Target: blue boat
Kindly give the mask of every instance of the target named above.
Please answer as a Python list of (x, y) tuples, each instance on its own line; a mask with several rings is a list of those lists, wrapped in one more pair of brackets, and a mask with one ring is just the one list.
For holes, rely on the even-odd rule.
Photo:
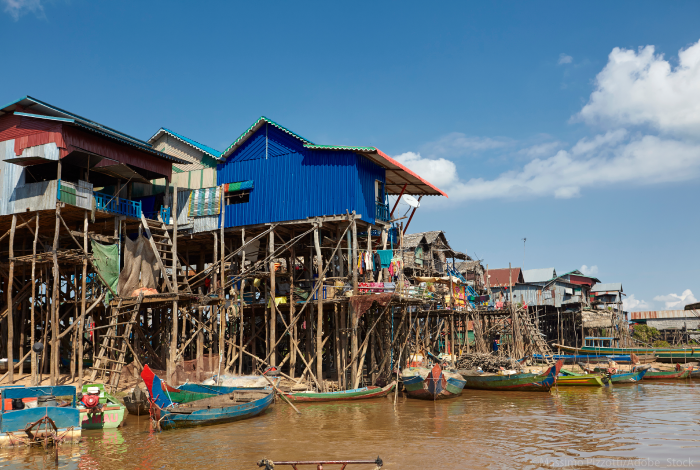
[[(81, 423), (80, 412), (76, 405), (76, 389), (72, 386), (38, 386), (34, 387), (16, 386), (5, 386), (0, 388), (0, 447), (19, 445), (29, 445), (33, 443), (46, 441), (50, 443), (73, 442), (79, 441), (81, 436)], [(26, 430), (33, 425), (32, 429)]]
[(612, 375), (611, 380), (613, 384), (619, 384), (634, 383), (639, 382), (643, 378), (646, 373), (648, 369), (644, 369), (639, 371), (626, 373), (620, 373)]
[(455, 371), (442, 370), (438, 364), (435, 364), (432, 369), (418, 368), (406, 368), (402, 373), (402, 382), (407, 395), (412, 398), (435, 400), (454, 397), (460, 395), (466, 383), (463, 377)]
[(225, 423), (250, 418), (263, 413), (274, 401), (274, 395), (271, 390), (249, 390), (239, 391), (185, 403), (176, 403), (171, 400), (161, 383), (161, 379), (151, 371), (149, 367), (145, 365), (142, 375), (151, 398), (151, 415), (154, 419), (157, 429), (171, 429)]
[[(268, 385), (263, 387), (241, 387), (221, 385), (206, 385), (195, 383), (190, 383), (188, 382), (177, 387), (178, 390), (196, 393), (205, 393), (217, 395), (228, 394), (235, 392), (248, 391), (258, 391), (269, 390), (272, 388)], [(273, 376), (270, 380), (278, 386), (280, 379)]]

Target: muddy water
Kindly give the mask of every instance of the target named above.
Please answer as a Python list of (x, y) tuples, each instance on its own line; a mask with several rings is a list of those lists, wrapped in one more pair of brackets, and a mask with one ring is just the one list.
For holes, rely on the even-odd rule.
[[(287, 405), (277, 404), (261, 417), (235, 423), (155, 434), (150, 432), (147, 418), (130, 416), (124, 428), (104, 432), (84, 430), (81, 444), (61, 447), (58, 469), (254, 469), (256, 461), (264, 457), (274, 460), (309, 459), (366, 459), (381, 456), (387, 469), (582, 468), (700, 468), (700, 380), (622, 386), (613, 389), (563, 388), (556, 394), (464, 391), (461, 397), (436, 403), (400, 398), (395, 409), (390, 398), (357, 403), (302, 405), (299, 416)], [(41, 450), (0, 450), (0, 468), (56, 468), (53, 459)], [(368, 468), (373, 466), (352, 466), (348, 470)]]

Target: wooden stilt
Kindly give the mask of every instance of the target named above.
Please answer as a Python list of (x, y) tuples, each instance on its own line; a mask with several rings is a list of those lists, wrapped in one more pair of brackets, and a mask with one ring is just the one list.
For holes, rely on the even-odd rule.
[[(295, 244), (290, 247), (289, 269), (290, 291), (290, 298), (289, 311), (290, 323), (294, 321), (296, 302), (294, 297), (295, 279), (295, 273), (296, 257)], [(293, 378), (295, 377), (297, 358), (297, 349), (294, 345), (298, 345), (297, 338), (297, 334), (298, 330), (296, 321), (290, 334), (290, 343), (295, 343), (290, 345), (290, 370), (289, 375)], [(295, 231), (293, 229), (290, 236), (294, 238)]]
[(7, 330), (7, 352), (9, 383), (14, 385), (14, 312), (12, 295), (14, 276), (14, 268), (15, 264), (14, 257), (14, 241), (17, 222), (17, 216), (13, 214), (12, 218), (9, 243), (9, 273), (7, 285), (7, 307), (8, 311)]
[[(167, 374), (169, 384), (177, 385), (175, 380), (176, 366), (175, 361), (177, 353), (178, 333), (178, 301), (176, 297), (172, 304), (171, 330), (170, 347), (168, 363), (170, 366)], [(178, 193), (178, 187), (176, 183), (173, 188), (172, 205), (172, 216), (171, 216), (173, 228), (172, 245), (172, 263), (171, 267), (172, 283), (174, 294), (178, 295), (177, 263), (178, 223), (177, 205)], [(167, 276), (166, 272), (163, 276)]]
[[(37, 211), (35, 219), (35, 227), (33, 244), (31, 272), (31, 298), (30, 313), (31, 319), (30, 342), (30, 347), (34, 346), (36, 329), (35, 322), (35, 306), (37, 302), (36, 275), (36, 259), (37, 243), (39, 231), (39, 221), (40, 213)], [(36, 354), (32, 348), (31, 359), (31, 380), (30, 384), (34, 386), (37, 385), (37, 359)]]
[(51, 306), (51, 326), (52, 334), (50, 364), (51, 362), (51, 385), (56, 386), (59, 374), (59, 361), (60, 355), (58, 337), (58, 322), (59, 314), (58, 299), (60, 283), (60, 273), (58, 264), (57, 253), (59, 242), (60, 218), (60, 203), (56, 203), (55, 228), (52, 253), (53, 263), (53, 284)]
[(316, 378), (324, 385), (323, 376), (322, 362), (323, 346), (323, 298), (324, 294), (323, 289), (323, 271), (323, 259), (320, 247), (319, 234), (319, 228), (317, 224), (314, 230), (314, 245), (316, 253), (317, 272), (318, 272), (320, 288), (317, 291), (317, 314), (316, 335)]
[[(353, 295), (358, 295), (358, 274), (357, 270), (358, 256), (357, 224), (355, 218), (355, 214), (353, 210), (353, 215), (351, 223), (352, 237), (352, 260), (351, 267), (352, 271)], [(354, 358), (358, 355), (358, 334), (357, 330), (358, 322), (352, 303), (349, 303), (350, 312), (348, 322), (350, 326), (351, 334), (351, 357)], [(357, 362), (353, 359), (351, 366), (351, 383), (354, 384), (358, 382), (358, 377)]]
[(268, 250), (270, 258), (269, 268), (270, 276), (270, 295), (268, 300), (270, 309), (269, 312), (270, 317), (269, 332), (269, 347), (270, 363), (273, 367), (277, 365), (276, 345), (276, 300), (276, 276), (274, 259), (271, 255), (275, 252), (274, 241), (274, 230), (269, 232), (269, 246)]
[[(243, 342), (244, 340), (244, 297), (245, 279), (241, 279), (239, 292), (240, 312), (240, 328), (239, 335), (241, 352), (245, 347)], [(241, 253), (241, 259), (240, 272), (243, 273), (245, 269), (246, 254), (245, 247), (245, 228), (242, 228), (241, 235), (243, 249)], [(243, 373), (243, 356), (242, 352), (239, 356), (238, 371), (239, 375)], [(254, 328), (254, 323), (252, 323), (251, 331)]]

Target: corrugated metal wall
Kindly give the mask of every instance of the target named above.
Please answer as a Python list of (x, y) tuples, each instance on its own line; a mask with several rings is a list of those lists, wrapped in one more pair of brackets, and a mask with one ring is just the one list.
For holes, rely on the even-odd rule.
[(249, 180), (255, 181), (248, 203), (226, 206), (225, 226), (229, 227), (270, 222), (305, 219), (309, 217), (340, 214), (355, 210), (366, 222), (375, 223), (375, 180), (385, 181), (385, 170), (367, 159), (349, 151), (322, 151), (305, 149), (300, 141), (272, 126), (268, 126), (266, 147), (266, 127), (261, 128), (224, 163), (218, 166), (217, 185)]
[[(13, 139), (0, 142), (0, 215), (7, 215), (15, 213), (14, 202), (17, 196), (15, 192), (18, 186), (24, 185), (24, 168), (11, 163), (5, 162), (6, 159), (16, 157), (14, 150), (15, 144), (14, 138)], [(55, 201), (56, 192), (54, 192), (54, 207)]]

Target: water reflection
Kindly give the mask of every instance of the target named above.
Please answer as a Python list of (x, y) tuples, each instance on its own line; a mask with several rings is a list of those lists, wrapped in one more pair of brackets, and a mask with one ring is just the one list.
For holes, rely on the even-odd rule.
[[(59, 469), (207, 469), (212, 468), (253, 469), (260, 458), (280, 459), (351, 459), (383, 457), (386, 469), (448, 468), (453, 469), (502, 468), (628, 468), (645, 466), (643, 459), (651, 459), (653, 466), (668, 466), (667, 458), (700, 460), (700, 383), (678, 381), (674, 383), (644, 384), (606, 388), (561, 388), (553, 394), (466, 391), (458, 399), (430, 402), (399, 397), (395, 407), (391, 398), (356, 403), (300, 405), (301, 416), (284, 404), (278, 404), (257, 419), (209, 427), (154, 433), (150, 432), (147, 418), (129, 416), (124, 427), (117, 430), (84, 431), (81, 444), (59, 448)], [(1, 449), (0, 468), (55, 468), (53, 454), (47, 454), (41, 449)]]

